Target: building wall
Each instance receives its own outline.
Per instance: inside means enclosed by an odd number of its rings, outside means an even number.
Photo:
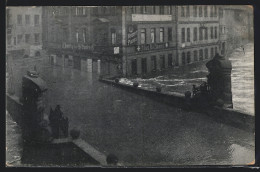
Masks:
[[[7,51],[12,52],[23,50],[24,54],[19,53],[18,56],[28,55],[29,56],[34,56],[36,51],[40,51],[42,47],[42,8],[40,7],[7,7],[7,41]],[[36,14],[38,17],[38,21],[39,22],[35,23],[35,18]],[[29,16],[29,18],[26,17]]]
[[[220,19],[220,25],[221,25],[226,28],[225,29],[226,41],[228,46],[227,47],[227,51],[230,53],[233,49],[242,45],[250,41],[253,41],[253,9],[246,6],[236,5],[238,6],[224,6],[223,9],[224,17]]]
[[[216,53],[220,51],[219,44],[220,35],[219,32],[219,7],[215,5],[190,5],[188,6],[177,6],[177,12],[178,16],[177,27],[178,38],[177,49],[177,53],[176,55],[180,66],[183,66],[187,64],[201,61],[211,59]],[[196,34],[193,30],[197,29]],[[188,35],[188,29],[190,34]],[[211,32],[214,34],[211,36]],[[211,50],[213,47],[213,53]],[[213,29],[213,32],[210,30]],[[202,33],[202,36],[199,34]]]

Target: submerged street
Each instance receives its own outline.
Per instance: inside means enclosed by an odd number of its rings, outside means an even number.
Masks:
[[[254,116],[254,53],[254,47],[252,43],[244,45],[245,52],[244,53],[241,47],[235,49],[228,57],[232,64],[232,68],[231,77],[232,81],[231,88],[232,86],[233,108],[246,113]],[[121,79],[121,82],[132,84],[133,81],[140,83],[140,87],[142,87],[146,89],[155,90],[156,86],[161,86],[163,91],[170,92],[178,92],[184,94],[185,91],[192,91],[192,84],[199,86],[203,81],[207,81],[208,70],[205,65],[208,60],[207,61],[196,63],[191,64],[177,69],[166,71],[164,75],[148,79],[142,79],[140,78],[128,80],[129,79]]]
[[[46,113],[49,114],[49,107],[55,108],[58,103],[65,116],[69,117],[69,130],[74,128],[79,129],[81,133],[80,137],[105,155],[114,154],[118,157],[120,165],[133,166],[187,165],[187,161],[190,165],[226,165],[230,164],[239,165],[251,163],[254,159],[254,134],[223,124],[217,122],[205,115],[193,112],[189,112],[173,107],[169,106],[142,96],[99,82],[97,74],[84,72],[74,69],[48,65],[42,67],[40,75],[47,83],[48,87]],[[7,134],[7,147],[12,145],[16,149],[20,149],[18,144],[13,144],[9,137],[14,134]],[[7,132],[12,133],[17,131],[8,128]]]

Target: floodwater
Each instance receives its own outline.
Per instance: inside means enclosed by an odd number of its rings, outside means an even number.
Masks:
[[[237,110],[241,111],[254,116],[255,112],[254,111],[254,47],[252,43],[244,45],[244,52],[242,48],[235,49],[233,53],[228,57],[232,64],[232,71],[231,76],[233,100],[233,108]],[[170,92],[176,92],[183,93],[186,91],[192,91],[192,85],[200,85],[203,81],[207,81],[206,77],[208,73],[208,71],[205,65],[206,61],[203,62],[199,62],[199,64],[192,64],[173,70],[168,71],[165,75],[156,77],[155,78],[145,79],[138,78],[129,80],[124,78],[121,79],[120,82],[131,84],[135,81],[139,82],[140,87],[147,89],[154,90],[157,86],[161,86],[163,91]]]
[[[161,166],[184,165],[244,165],[252,162],[255,158],[254,151],[255,151],[254,134],[215,121],[206,115],[193,112],[189,112],[163,104],[154,100],[99,82],[95,73],[86,73],[73,69],[54,66],[45,66],[40,75],[47,83],[49,89],[47,93],[48,104],[46,106],[46,113],[49,113],[49,107],[55,108],[57,104],[61,105],[62,110],[69,119],[69,129],[78,128],[81,132],[80,137],[101,152],[106,155],[111,153],[117,156],[120,164],[128,166]],[[17,141],[13,137],[13,133],[7,135],[7,140],[13,149],[20,149],[19,144],[13,144]],[[191,72],[194,78],[204,71],[198,69],[199,72]]]

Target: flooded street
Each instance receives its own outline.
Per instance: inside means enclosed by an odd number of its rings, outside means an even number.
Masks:
[[[64,68],[57,66],[44,66],[40,75],[47,83],[49,89],[47,95],[48,103],[46,106],[46,113],[49,113],[49,107],[55,108],[58,103],[65,116],[69,117],[69,129],[78,128],[81,132],[80,137],[98,150],[106,155],[111,153],[117,156],[120,164],[130,166],[149,166],[191,165],[244,165],[252,162],[255,158],[254,153],[255,149],[254,134],[215,121],[206,115],[193,112],[189,112],[157,102],[146,97],[139,95],[99,82],[95,73],[88,73],[70,68]],[[180,87],[184,90],[189,89],[192,84],[198,84],[203,80],[207,73],[207,69],[196,66],[194,70],[187,73],[180,71],[184,75],[175,74],[176,78],[172,79],[172,75],[162,76],[147,81],[162,84],[166,90],[178,91]],[[235,78],[238,71],[238,61],[236,61],[236,55],[231,57],[233,65],[232,78],[233,89],[241,84],[235,82],[240,80]],[[21,148],[18,144],[13,144],[12,140],[16,133],[10,134],[11,130],[7,130],[7,142],[12,149],[19,153]],[[236,108],[236,101],[245,101],[233,90],[233,96],[234,105]],[[11,153],[6,156],[14,159],[17,155]],[[248,88],[253,88],[248,83]],[[142,82],[143,86],[145,86],[146,82]]]
[[[252,43],[244,45],[245,50],[245,54],[241,48],[237,48],[229,57],[232,64],[232,71],[231,76],[232,82],[233,104],[233,108],[237,110],[241,111],[254,116],[254,53],[254,47]],[[198,64],[192,64],[173,70],[167,72],[167,74],[153,78],[147,79],[142,79],[140,78],[128,80],[126,79],[121,79],[120,83],[121,82],[132,84],[133,81],[137,81],[141,87],[152,90],[155,90],[156,86],[161,86],[163,91],[168,92],[176,92],[183,93],[186,91],[192,91],[192,85],[200,85],[203,81],[207,81],[206,76],[208,75],[208,71],[205,65],[207,61],[205,61]]]

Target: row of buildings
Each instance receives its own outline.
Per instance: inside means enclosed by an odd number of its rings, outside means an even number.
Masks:
[[[41,40],[42,48],[46,50],[50,56],[52,63],[66,66],[70,66],[82,70],[95,70],[97,65],[102,74],[128,76],[144,75],[154,72],[205,60],[212,58],[217,52],[224,55],[230,50],[229,44],[233,44],[238,43],[238,39],[243,41],[253,39],[253,13],[251,8],[246,6],[237,6],[197,5],[190,5],[188,6],[103,6],[96,7],[74,6],[67,6],[55,7],[51,6],[41,7],[36,7],[26,10],[21,9],[17,10],[11,9],[15,12],[9,21],[17,22],[14,27],[21,28],[21,32],[18,30],[11,39],[12,34],[7,34],[7,41],[9,46],[14,46],[12,43],[21,39],[20,33],[22,32],[23,45],[38,46],[37,39]],[[41,25],[36,25],[37,17],[39,11]],[[28,31],[31,35],[29,40],[33,42],[28,42]],[[30,29],[23,30],[28,24]],[[35,55],[39,55],[38,51],[34,51]],[[8,23],[7,28],[13,24]],[[28,20],[28,14],[32,15]],[[241,30],[242,26],[247,29]]]

